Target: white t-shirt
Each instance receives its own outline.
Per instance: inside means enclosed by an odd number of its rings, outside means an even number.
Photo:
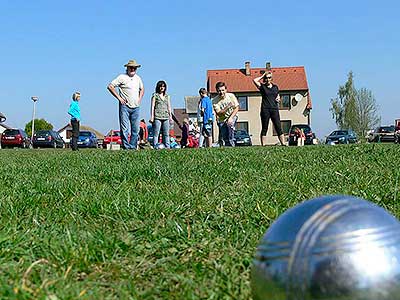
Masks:
[[[226,120],[230,117],[233,112],[235,108],[239,106],[239,103],[236,97],[233,93],[228,93],[228,91],[225,95],[225,99],[224,97],[223,99],[218,95],[212,99],[213,106],[216,111],[218,112],[218,111],[226,109],[224,115],[219,115],[219,121],[222,122]]]
[[[117,87],[119,88],[119,94],[123,99],[127,101],[127,106],[131,108],[139,107],[139,91],[143,89],[143,83],[141,78],[136,73],[132,78],[126,74],[121,74],[110,83],[114,88]]]

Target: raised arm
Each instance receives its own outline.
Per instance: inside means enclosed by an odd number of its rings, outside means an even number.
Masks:
[[[266,74],[265,72],[264,74],[260,76],[253,79],[253,83],[258,87],[256,88],[260,88],[261,86],[261,79],[262,81]]]

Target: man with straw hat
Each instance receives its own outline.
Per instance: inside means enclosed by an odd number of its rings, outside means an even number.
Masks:
[[[123,66],[127,68],[125,74],[121,74],[111,81],[107,88],[110,92],[119,102],[119,119],[122,144],[122,148],[136,150],[137,148],[140,119],[139,120],[140,112],[140,106],[144,93],[144,88],[142,80],[136,73],[137,70],[141,65],[134,60],[130,60]],[[131,136],[129,141],[129,131]],[[118,93],[116,90],[118,87]]]

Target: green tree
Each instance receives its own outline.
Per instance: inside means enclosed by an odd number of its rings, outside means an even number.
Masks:
[[[35,131],[40,130],[51,130],[53,129],[53,125],[45,120],[46,119],[35,119],[34,126],[35,126],[34,129]],[[25,130],[28,136],[31,136],[32,134],[32,120],[25,125]]]
[[[359,137],[365,137],[367,131],[375,126],[380,122],[380,118],[378,115],[378,107],[372,92],[365,88],[358,90],[355,87],[353,77],[353,73],[349,72],[347,81],[343,86],[339,86],[339,90],[336,98],[331,99],[331,106],[330,111],[339,129],[352,129],[357,133]]]
[[[348,75],[348,78],[346,82],[343,86],[339,86],[338,97],[330,100],[332,107],[329,109],[332,113],[337,125],[339,129],[355,129],[356,118],[357,114],[356,105],[356,90],[354,86],[353,79],[353,74],[351,71]]]

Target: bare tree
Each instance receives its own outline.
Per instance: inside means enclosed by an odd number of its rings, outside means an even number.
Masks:
[[[360,88],[362,89],[358,90],[356,95],[357,111],[358,127],[356,131],[363,137],[365,137],[368,130],[374,128],[379,124],[381,120],[378,114],[379,109],[374,96],[371,91],[365,88]]]

